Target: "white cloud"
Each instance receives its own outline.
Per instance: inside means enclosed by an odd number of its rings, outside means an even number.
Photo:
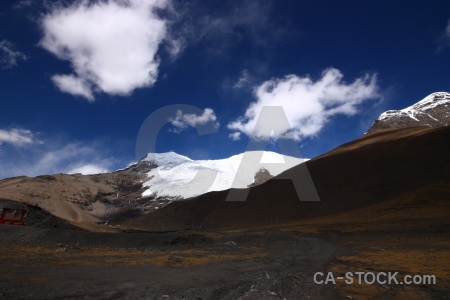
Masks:
[[[168,121],[176,128],[173,131],[178,133],[189,127],[194,127],[198,125],[204,125],[208,123],[212,123],[215,128],[219,128],[219,123],[217,122],[217,118],[214,112],[211,108],[205,108],[201,115],[191,114],[183,114],[182,110],[177,110],[176,116]]]
[[[237,141],[241,139],[241,132],[234,132],[229,134],[229,138],[233,140],[233,141]]]
[[[76,1],[72,6],[55,8],[41,19],[41,25],[44,35],[40,43],[42,47],[56,56],[60,59],[69,61],[74,73],[67,75],[56,74],[52,79],[60,90],[92,101],[94,92],[100,91],[113,95],[129,95],[134,89],[151,86],[157,81],[159,62],[157,52],[161,43],[168,37],[167,28],[167,21],[159,16],[157,10],[168,7],[169,0],[148,0],[144,1],[136,0],[123,1],[117,0],[108,0],[104,1]]]
[[[228,128],[236,132],[241,132],[254,139],[267,139],[272,138],[265,133],[254,133],[254,127],[263,106],[282,106],[291,127],[281,129],[283,133],[273,138],[288,138],[298,141],[303,138],[317,135],[331,117],[338,114],[345,115],[355,115],[358,111],[358,105],[370,99],[379,98],[376,75],[372,74],[367,74],[361,78],[357,78],[353,83],[347,84],[343,81],[343,75],[338,69],[330,68],[324,71],[320,79],[313,81],[309,76],[301,77],[294,75],[289,75],[283,78],[270,80],[255,88],[254,93],[256,101],[251,103],[244,114],[235,121],[228,124]],[[233,139],[236,135],[229,135]]]
[[[23,146],[27,144],[32,144],[36,142],[33,137],[33,133],[29,130],[17,128],[12,128],[14,129],[6,130],[0,129],[0,145],[3,143],[7,143],[11,144],[15,146]]]
[[[81,96],[85,98],[89,101],[94,101],[94,97],[92,92],[91,87],[88,83],[81,78],[73,75],[55,75],[51,77],[53,82],[62,92],[66,92],[76,96]]]
[[[0,41],[0,67],[4,69],[11,68],[15,66],[17,66],[18,61],[21,60],[25,60],[28,58],[21,52],[16,50],[14,44],[9,41],[5,40],[1,40],[3,41]]]
[[[100,166],[92,164],[85,164],[87,165],[80,166],[73,169],[66,173],[73,174],[80,173],[84,175],[95,174],[104,173],[108,172],[108,170]]]

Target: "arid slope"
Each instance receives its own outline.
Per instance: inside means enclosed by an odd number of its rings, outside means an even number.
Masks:
[[[246,202],[225,201],[228,191],[208,193],[187,201],[175,202],[155,212],[120,224],[136,228],[150,230],[171,230],[191,228],[233,228],[254,227],[288,223],[308,218],[330,215],[354,210],[401,197],[403,195],[414,193],[424,187],[450,182],[450,161],[448,153],[450,146],[450,127],[436,127],[434,128],[414,128],[387,130],[367,135],[306,163],[320,197],[320,202],[299,201],[292,183],[288,180],[277,180],[276,177],[262,185],[250,189],[249,195]],[[298,167],[294,167],[283,174],[293,177],[298,176]]]

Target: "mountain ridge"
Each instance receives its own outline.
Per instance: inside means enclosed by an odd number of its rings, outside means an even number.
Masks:
[[[259,190],[259,186],[267,185],[278,186],[272,183],[280,173],[290,173],[297,165],[305,160],[282,155],[277,153],[265,151],[244,152],[221,160],[194,160],[171,151],[163,153],[149,153],[140,160],[124,169],[109,173],[91,175],[71,174],[60,174],[31,177],[17,177],[0,180],[0,197],[39,206],[57,216],[73,222],[96,222],[124,218],[130,218],[155,211],[173,201],[195,197],[202,199],[208,195],[223,195],[220,191],[225,191],[231,188],[249,188]],[[449,117],[450,93],[437,92],[401,111],[388,111],[380,116],[366,135],[354,141],[347,143],[316,158],[312,162],[308,160],[307,165],[317,165],[317,161],[326,161],[331,157],[346,157],[343,163],[336,164],[340,168],[349,170],[354,162],[348,158],[347,153],[356,153],[355,149],[366,152],[374,151],[379,143],[388,143],[394,147],[404,147],[419,135],[427,135],[433,124],[424,122],[424,113],[442,121],[437,126],[442,126]],[[245,154],[250,162],[256,161],[255,166],[245,170],[242,174],[238,174],[238,168]],[[397,162],[411,156],[409,152],[405,152],[392,161],[393,166],[399,167]],[[361,175],[366,171],[371,172],[370,167],[364,167],[363,160],[354,172]],[[445,146],[447,142],[444,137],[447,132],[439,130],[441,138],[434,141]],[[352,183],[358,182],[359,178],[356,176],[340,185],[341,189]],[[394,126],[418,126],[418,119],[422,128],[400,130]],[[281,188],[276,187],[282,197],[286,193],[292,196],[289,187]],[[200,173],[199,181],[203,184],[200,189],[190,182]],[[330,183],[338,179],[330,178],[327,172],[318,177],[326,177]],[[414,173],[414,168],[405,162],[404,168]],[[423,159],[416,155],[410,162],[412,164]],[[213,203],[203,203],[205,209],[209,208]],[[414,121],[396,122],[398,118]],[[215,202],[212,196],[207,196],[211,201]],[[291,164],[274,164],[275,163],[287,162]],[[380,178],[388,175],[379,173]],[[375,157],[382,163],[383,158]],[[314,167],[310,175],[314,176]],[[238,184],[233,184],[235,177]],[[329,170],[330,175],[335,170]]]
[[[91,222],[106,222],[119,218],[130,218],[151,212],[165,206],[172,201],[188,198],[192,195],[167,194],[155,195],[145,193],[148,188],[144,188],[143,184],[149,181],[148,172],[179,172],[179,168],[190,162],[191,166],[205,162],[214,164],[215,160],[195,161],[185,156],[172,152],[164,153],[149,153],[138,162],[116,172],[85,175],[79,174],[64,174],[42,175],[34,177],[21,176],[0,180],[0,197],[6,199],[20,202],[31,205],[36,205],[56,216],[76,223]],[[256,172],[249,172],[246,181],[239,183],[244,187],[254,183],[261,184],[271,177],[264,173],[260,175]],[[223,189],[229,188],[233,182],[229,180]],[[235,178],[233,172],[228,172],[229,178]],[[226,159],[224,159],[221,168],[227,165]],[[245,153],[231,157],[237,158],[242,157]],[[170,179],[160,183],[171,184]],[[283,156],[273,153],[275,157],[281,157],[283,162]],[[193,175],[197,170],[193,169],[190,174]],[[271,171],[271,176],[279,173]],[[289,168],[284,166],[281,171]],[[187,187],[193,189],[192,185]],[[303,159],[294,159],[299,161]]]
[[[353,142],[334,149],[328,154],[310,160],[306,163],[321,200],[316,202],[300,201],[290,180],[274,178],[249,190],[247,201],[226,201],[229,190],[206,193],[185,201],[175,201],[159,210],[135,219],[128,223],[131,228],[143,230],[159,230],[164,222],[166,230],[182,230],[194,227],[231,229],[270,225],[275,216],[281,224],[303,219],[345,212],[405,197],[423,188],[447,182],[450,178],[447,171],[450,165],[447,153],[450,131],[450,127],[435,127],[431,128],[411,128],[393,129],[367,135]],[[298,174],[298,165],[284,172],[282,178],[295,178]]]
[[[446,126],[450,125],[450,93],[444,92],[435,92],[416,103],[410,106],[400,110],[389,110],[381,114],[368,129],[367,133],[371,133],[386,129],[417,127],[423,127]]]
[[[145,170],[148,178],[143,184],[146,190],[142,195],[144,197],[171,197],[175,199],[182,199],[197,196],[203,193],[207,192],[224,190],[232,187],[239,188],[245,188],[252,184],[264,182],[263,178],[271,178],[266,174],[260,173],[263,168],[273,177],[294,166],[307,160],[304,158],[297,158],[269,151],[249,151],[228,157],[229,158],[210,160],[193,160],[187,157],[171,151],[163,153],[150,153],[129,168]],[[239,169],[244,158],[252,163],[245,166],[245,170]],[[139,167],[139,165],[144,165],[147,167]]]

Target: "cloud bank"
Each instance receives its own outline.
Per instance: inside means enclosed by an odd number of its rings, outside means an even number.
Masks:
[[[102,151],[100,145],[77,142],[68,143],[51,142],[27,147],[22,147],[14,151],[4,148],[0,153],[0,178],[5,178],[15,176],[35,176],[45,174],[65,173],[70,174],[76,173],[89,174],[108,172],[111,168],[113,164],[113,160],[108,158],[104,151]]]
[[[106,1],[78,1],[67,7],[56,7],[42,18],[41,25],[44,35],[39,45],[60,59],[70,61],[73,74],[57,74],[51,77],[53,82],[62,92],[83,97],[90,101],[94,101],[96,92],[102,92],[112,95],[127,95],[137,88],[152,86],[157,81],[159,62],[157,52],[161,44],[168,35],[167,30],[167,21],[157,13],[168,6],[169,0],[131,0],[127,1],[110,0]]]
[[[46,151],[39,154],[36,160],[34,168],[32,168],[33,173],[42,174],[46,174],[58,172],[61,173],[78,173],[89,174],[107,172],[108,168],[111,164],[111,161],[101,156],[101,150],[100,153],[95,145],[90,145],[82,143],[78,143],[74,142],[58,148],[57,145],[50,145],[50,149],[46,149]]]
[[[345,115],[350,116],[356,114],[360,104],[371,99],[379,98],[376,76],[375,74],[368,74],[347,85],[343,80],[343,74],[335,68],[330,68],[325,70],[317,81],[313,81],[309,76],[288,75],[283,78],[269,80],[254,89],[254,96],[257,100],[250,104],[243,116],[228,124],[228,129],[235,131],[229,136],[233,140],[240,139],[240,132],[254,139],[286,138],[299,141],[306,137],[310,137],[317,134],[334,115]],[[282,135],[270,137],[266,132],[260,132],[254,127],[263,106],[282,106],[285,112],[291,128],[282,128]]]
[[[2,178],[25,175],[28,176],[35,176],[44,174],[65,173],[70,174],[75,173],[92,174],[108,172],[116,161],[108,157],[108,146],[98,142],[89,143],[83,142],[69,142],[48,137],[43,141],[36,138],[36,134],[27,129],[17,128],[10,129],[0,129],[0,179]]]

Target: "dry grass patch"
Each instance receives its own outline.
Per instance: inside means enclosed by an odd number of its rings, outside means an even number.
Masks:
[[[385,284],[356,284],[348,285],[341,281],[337,281],[336,288],[341,296],[350,296],[354,299],[373,299],[377,298],[392,299],[435,299],[443,297],[450,289],[450,240],[444,233],[438,234],[412,234],[407,235],[401,234],[381,234],[362,236],[353,236],[343,241],[347,250],[354,251],[354,255],[341,255],[333,265],[329,269],[335,274],[345,274],[345,272],[371,272],[376,274],[380,272],[398,272],[397,281],[403,281],[405,275],[436,275],[436,284],[405,285]]]
[[[13,265],[33,267],[49,267],[73,265],[82,266],[91,266],[95,267],[104,266],[113,266],[117,265],[124,266],[144,265],[184,267],[229,261],[237,261],[263,257],[268,255],[259,248],[251,248],[231,250],[226,252],[222,251],[206,249],[186,249],[166,250],[154,249],[150,250],[98,248],[79,249],[64,251],[61,247],[56,248],[34,247],[24,246],[13,248],[1,246],[0,251],[2,258],[0,265]]]

